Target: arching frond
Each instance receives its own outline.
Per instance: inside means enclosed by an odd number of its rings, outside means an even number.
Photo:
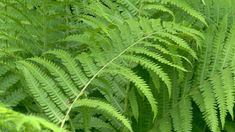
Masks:
[[[123,123],[125,126],[126,127],[132,132],[133,131],[130,124],[128,120],[123,116],[114,108],[110,105],[104,102],[98,100],[86,99],[79,99],[81,100],[77,100],[77,102],[74,107],[88,107],[93,108],[104,111],[104,112],[109,114],[113,116]]]

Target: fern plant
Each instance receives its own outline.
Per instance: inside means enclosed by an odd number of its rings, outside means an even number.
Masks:
[[[233,131],[234,101],[234,35],[233,10],[231,0],[221,1],[209,0],[205,1],[173,0],[115,0],[111,1],[101,0],[85,0],[81,1],[69,0],[44,0],[40,1],[34,0],[30,1],[24,0],[9,1],[1,0],[0,5],[1,40],[0,95],[0,102],[4,104],[0,118],[0,125],[4,124],[3,130],[14,131],[53,131],[58,132],[63,131],[108,132],[112,131],[131,132],[171,132],[210,131],[214,132],[221,131]],[[25,116],[30,113],[36,116]],[[23,122],[18,122],[20,117]]]

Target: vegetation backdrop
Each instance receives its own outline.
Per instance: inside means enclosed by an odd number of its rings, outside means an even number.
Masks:
[[[0,0],[0,131],[5,132],[93,132],[218,132],[235,132],[234,112],[235,90],[235,24],[234,20],[235,12],[235,0]]]

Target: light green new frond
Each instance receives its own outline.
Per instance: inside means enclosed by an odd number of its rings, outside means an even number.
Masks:
[[[57,86],[54,80],[48,76],[37,66],[29,62],[23,61],[20,62],[20,64],[24,65],[25,68],[29,69],[31,73],[39,82],[44,90],[49,94],[51,98],[58,106],[62,111],[66,110],[68,107],[67,103],[67,99],[63,93],[60,90]]]
[[[74,107],[87,107],[92,108],[103,111],[108,114],[114,117],[123,123],[125,127],[129,129],[132,132],[133,132],[131,125],[128,119],[125,117],[112,106],[111,105],[99,100],[87,99],[80,99],[79,101],[78,99]]]
[[[72,58],[71,55],[66,52],[62,50],[52,50],[54,51],[49,51],[45,54],[52,54],[61,59],[63,64],[67,69],[72,78],[79,87],[81,87],[85,85],[88,81],[88,79],[81,69],[78,66],[75,60],[75,59]]]
[[[38,57],[36,58],[29,59],[36,62],[40,64],[49,70],[51,74],[55,77],[55,79],[57,82],[62,88],[68,96],[72,99],[79,93],[78,89],[74,84],[67,73],[54,63],[46,59],[43,59]]]
[[[62,120],[64,116],[60,109],[52,102],[48,95],[44,90],[40,88],[40,84],[39,83],[27,69],[23,67],[23,73],[25,77],[26,82],[29,89],[29,90],[35,98],[38,103],[42,106],[42,108],[46,114],[53,122],[58,123]]]
[[[50,130],[54,132],[60,132],[58,131],[64,132],[66,132],[65,131],[59,128],[54,124],[42,118],[34,116],[21,114],[21,113],[16,112],[1,105],[0,108],[0,125],[3,126],[7,126],[8,123],[11,124],[11,127],[12,127],[12,123],[16,126],[12,128],[14,131],[41,131]]]
[[[159,76],[161,80],[165,83],[168,89],[169,96],[171,96],[172,85],[171,81],[169,77],[160,66],[153,62],[148,59],[142,57],[136,56],[132,56],[128,55],[130,56],[125,55],[124,57],[123,55],[123,58],[133,62],[135,62],[139,64],[148,69],[152,70],[155,74]]]
[[[154,114],[154,119],[157,115],[157,102],[156,102],[154,97],[149,87],[144,80],[137,75],[131,70],[122,66],[114,65],[112,66],[118,68],[116,69],[108,69],[110,70],[104,72],[107,72],[121,75],[123,76],[134,84],[138,90],[142,92],[143,94],[147,99],[151,106],[152,110]]]

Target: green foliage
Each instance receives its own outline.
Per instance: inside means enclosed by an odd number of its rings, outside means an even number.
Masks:
[[[48,130],[55,131],[61,131],[63,132],[65,130],[62,130],[57,126],[42,118],[37,117],[32,115],[25,115],[14,111],[1,105],[0,108],[0,115],[1,113],[0,119],[0,123],[1,127],[0,130],[3,131],[40,131]]]
[[[51,131],[58,132],[62,131],[109,132],[129,132],[171,132],[210,131],[214,132],[223,131],[234,131],[235,68],[235,30],[233,0],[192,0],[114,0],[110,1],[104,0],[85,0],[81,1],[69,0],[18,0],[12,1],[0,0],[0,43],[0,100],[1,104],[0,111],[0,126],[4,125],[1,131]]]

